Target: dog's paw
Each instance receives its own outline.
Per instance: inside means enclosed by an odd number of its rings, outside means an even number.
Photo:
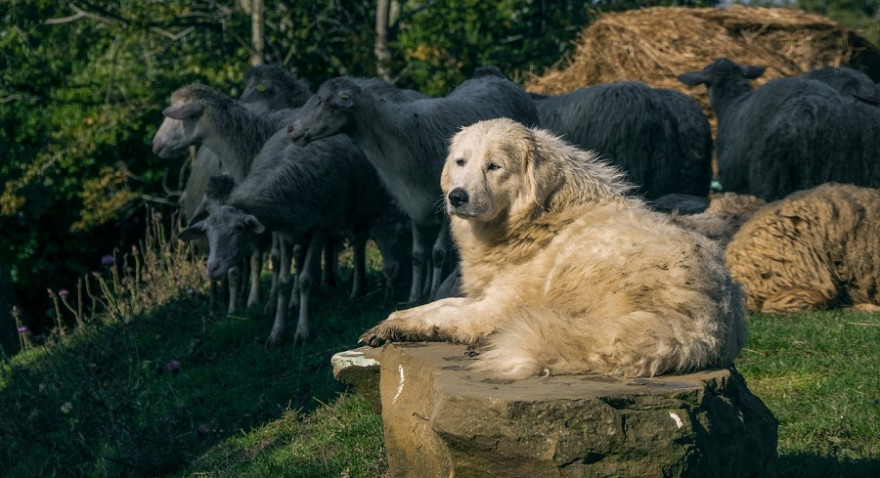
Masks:
[[[367,345],[373,347],[378,347],[382,345],[386,342],[395,340],[397,335],[396,330],[393,326],[389,326],[386,322],[378,324],[361,335],[358,342],[363,345]]]

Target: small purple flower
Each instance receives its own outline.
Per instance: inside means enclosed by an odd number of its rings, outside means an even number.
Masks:
[[[103,255],[101,259],[101,265],[107,267],[111,266],[115,264],[115,259],[113,255]]]
[[[166,369],[170,372],[179,372],[181,368],[181,364],[180,361],[176,360],[170,360],[166,365]]]
[[[27,332],[29,330],[27,326],[22,326],[24,325],[20,326],[17,328],[19,334],[23,334]]]
[[[69,291],[66,289],[62,289],[58,291],[58,295],[62,298],[64,298],[68,296],[69,295]]]
[[[67,414],[71,411],[73,407],[71,403],[69,402],[65,402],[61,405],[60,409],[62,413]]]

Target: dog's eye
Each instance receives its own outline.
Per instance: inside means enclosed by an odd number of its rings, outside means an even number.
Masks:
[[[465,165],[466,162],[464,158],[459,158],[455,160],[455,164],[460,167]]]
[[[487,165],[486,170],[488,171],[492,171],[496,170],[501,169],[501,166],[498,164],[494,162],[491,162]]]

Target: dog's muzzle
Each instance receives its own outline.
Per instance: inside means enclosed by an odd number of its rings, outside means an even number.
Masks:
[[[464,189],[460,188],[456,188],[451,191],[448,195],[449,202],[453,207],[457,208],[465,204],[469,201],[468,193]]]

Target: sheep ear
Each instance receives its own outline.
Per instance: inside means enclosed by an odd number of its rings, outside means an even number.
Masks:
[[[766,71],[766,67],[760,66],[755,66],[752,65],[748,66],[742,66],[742,74],[744,78],[749,79],[755,79],[759,77]]]
[[[207,218],[209,214],[208,207],[208,198],[203,198],[201,202],[197,206],[193,213],[191,218],[188,218],[187,223],[187,227],[193,226],[197,223],[202,222]]]
[[[677,78],[680,82],[687,86],[693,87],[698,85],[707,83],[707,79],[703,73],[704,72],[688,72],[686,73],[680,74]]]
[[[204,221],[198,221],[178,233],[178,237],[180,240],[189,241],[201,239],[205,238],[206,236]]]
[[[202,114],[204,107],[197,103],[183,103],[185,104],[174,106],[169,106],[163,110],[162,114],[167,117],[180,120],[198,116]]]
[[[255,216],[251,215],[246,215],[244,221],[244,223],[247,228],[256,234],[261,234],[265,231],[265,227]]]
[[[354,105],[353,100],[353,95],[351,91],[347,90],[340,90],[337,94],[332,100],[332,104],[338,107],[345,108],[350,108]]]

